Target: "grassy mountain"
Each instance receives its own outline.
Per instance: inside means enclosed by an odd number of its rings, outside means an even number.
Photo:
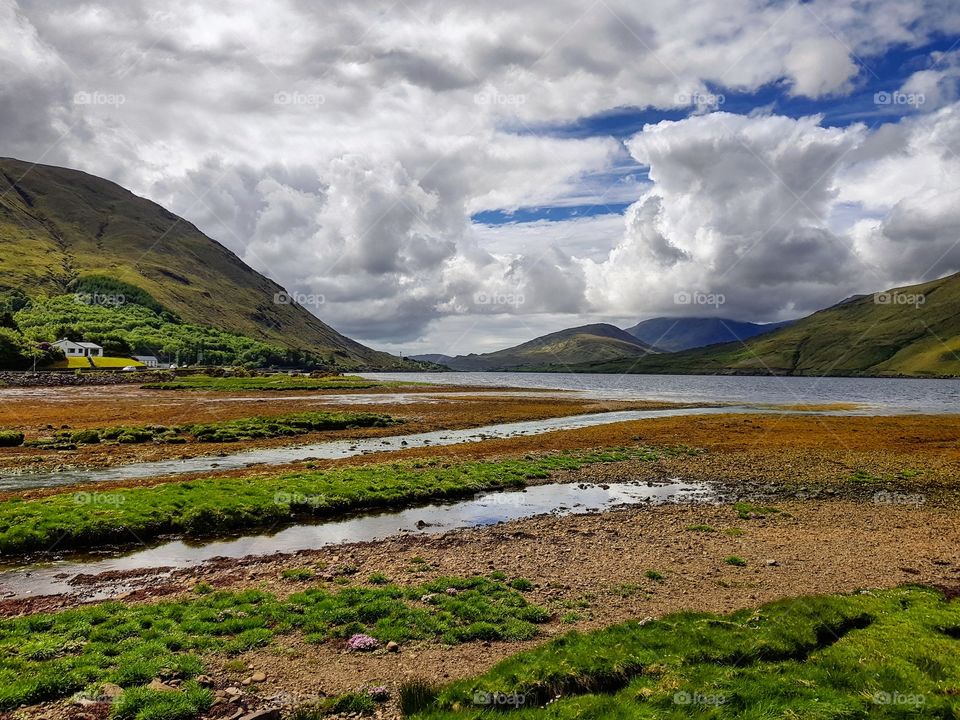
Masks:
[[[302,307],[288,302],[282,287],[245,265],[238,257],[185,220],[111,182],[78,171],[3,158],[0,162],[0,282],[1,290],[39,300],[72,293],[85,282],[104,285],[104,277],[138,289],[157,304],[152,309],[172,320],[194,326],[212,328],[270,346],[311,353],[330,362],[349,367],[397,365],[395,357],[376,352],[334,331]]]
[[[960,273],[929,282],[865,296],[857,296],[813,314],[777,331],[752,338],[743,343],[733,343],[677,353],[650,356],[631,363],[619,362],[592,363],[577,367],[583,371],[606,372],[782,374],[786,375],[941,376],[960,375]]]
[[[543,336],[517,346],[486,354],[473,354],[451,358],[443,363],[452,369],[460,371],[516,370],[564,370],[567,366],[604,361],[614,361],[635,359],[657,350],[612,325],[604,324],[593,324],[560,331]]]
[[[767,333],[789,324],[789,322],[762,324],[710,317],[698,318],[678,318],[658,317],[643,321],[632,327],[626,329],[627,332],[644,342],[665,351],[674,352],[722,343],[742,341],[761,334]]]

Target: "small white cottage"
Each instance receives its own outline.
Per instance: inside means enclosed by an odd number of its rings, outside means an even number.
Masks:
[[[103,348],[99,344],[88,342],[74,342],[65,338],[57,341],[51,344],[52,346],[60,349],[66,357],[103,357]]]

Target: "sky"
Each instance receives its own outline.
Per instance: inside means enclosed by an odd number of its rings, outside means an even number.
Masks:
[[[713,316],[761,322],[799,317],[848,297],[960,272],[960,15],[955,0],[548,0],[397,0],[246,2],[0,0],[0,155],[75,168],[108,178],[188,219],[341,332],[374,347],[404,354],[486,352],[564,328],[598,321],[628,326],[651,316]]]

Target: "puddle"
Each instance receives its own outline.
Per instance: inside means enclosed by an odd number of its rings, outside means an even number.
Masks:
[[[679,408],[655,410],[606,412],[529,421],[506,423],[462,430],[444,430],[415,434],[373,438],[332,441],[314,444],[255,449],[217,456],[166,460],[96,469],[78,469],[39,473],[25,472],[0,474],[0,490],[5,491],[133,479],[169,475],[238,469],[255,465],[278,465],[313,459],[339,459],[358,455],[412,448],[458,444],[544,433],[635,420],[696,415],[741,413],[764,414],[768,413],[809,414],[802,411],[791,411],[743,406],[700,408]]]
[[[103,583],[75,582],[75,576],[163,568],[164,572],[191,567],[215,558],[236,558],[277,553],[290,553],[346,543],[380,540],[397,535],[432,535],[458,529],[489,526],[502,522],[550,514],[561,515],[603,512],[619,505],[710,502],[716,497],[706,484],[675,481],[664,484],[642,483],[612,483],[608,484],[554,483],[528,487],[524,490],[483,493],[466,500],[444,504],[434,504],[397,511],[355,516],[339,520],[289,526],[277,532],[205,541],[172,541],[123,555],[86,557],[17,568],[0,572],[0,597],[15,598],[68,592],[87,600],[103,600],[139,587],[135,578]],[[156,581],[157,573],[148,573],[142,582],[147,585]]]

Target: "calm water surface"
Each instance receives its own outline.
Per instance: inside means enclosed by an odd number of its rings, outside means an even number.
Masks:
[[[838,378],[740,376],[656,375],[636,375],[556,373],[450,372],[446,373],[363,373],[364,377],[392,380],[410,380],[443,384],[573,390],[599,399],[637,400],[644,399],[677,402],[716,402],[783,405],[838,403],[856,403],[882,414],[901,413],[943,414],[960,412],[960,379]]]

